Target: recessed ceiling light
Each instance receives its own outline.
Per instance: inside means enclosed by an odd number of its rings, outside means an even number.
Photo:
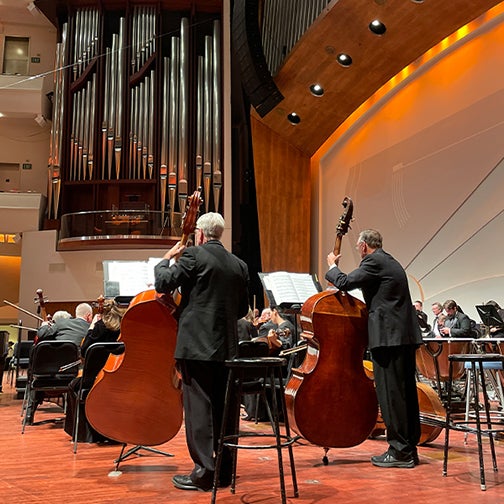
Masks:
[[[340,53],[337,57],[337,60],[339,64],[345,67],[349,67],[352,63],[352,59],[349,55],[344,53]]]
[[[424,0],[410,0],[414,3],[420,4],[424,2]]]
[[[371,32],[377,35],[383,35],[386,31],[386,27],[382,22],[377,19],[375,19],[369,24],[369,28]]]
[[[2,117],[6,117],[5,116],[4,114],[0,112],[0,118]]]
[[[301,119],[299,115],[296,114],[298,113],[293,112],[289,114],[288,114],[287,118],[290,123],[294,125],[296,125],[300,123],[301,121]]]
[[[319,97],[323,96],[324,92],[324,90],[320,84],[312,84],[309,89],[310,89],[311,94],[317,97]]]

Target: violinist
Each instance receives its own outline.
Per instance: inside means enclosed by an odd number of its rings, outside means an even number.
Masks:
[[[412,468],[419,463],[416,446],[420,438],[420,430],[419,407],[416,386],[416,349],[422,342],[421,332],[410,295],[406,273],[397,260],[382,249],[382,235],[377,230],[365,230],[360,233],[356,246],[361,258],[359,267],[346,275],[337,267],[341,256],[331,252],[327,257],[329,268],[325,278],[339,289],[345,291],[361,288],[368,311],[368,345],[371,352],[377,396],[386,428],[387,440],[389,444],[388,450],[381,455],[371,457],[372,464],[379,467],[392,468]]]
[[[122,318],[126,310],[118,305],[115,300],[111,299],[103,301],[102,313],[95,314],[84,339],[81,346],[81,355],[82,359],[86,359],[86,351],[93,343],[104,342],[116,342],[120,334],[120,327]],[[75,432],[73,432],[75,421],[74,413],[76,409],[77,396],[80,385],[81,378],[80,376],[71,381],[69,387],[69,391],[67,395],[67,413],[65,419],[64,429],[66,433],[73,437]],[[80,409],[82,417],[79,416],[79,429],[77,440],[81,442],[99,442],[107,440],[102,435],[98,433],[90,426],[85,417],[84,409]],[[95,363],[95,369],[98,371],[104,367],[108,357],[104,355],[102,361]],[[88,377],[91,387],[95,377]]]
[[[238,341],[249,341],[257,337],[258,335],[256,326],[254,324],[254,312],[249,308],[247,315],[238,320]]]
[[[76,307],[75,314],[75,318],[72,318],[68,312],[64,311],[55,312],[51,322],[44,322],[37,331],[37,341],[48,340],[63,340],[72,341],[79,346],[86,334],[92,319],[92,309],[90,305],[86,303],[81,303]],[[44,398],[44,393],[40,391],[31,394],[28,398],[26,420],[27,425],[33,425],[34,414],[37,408],[42,402]]]
[[[291,348],[293,344],[294,326],[279,310],[278,306],[271,306],[271,322],[277,327],[274,329],[270,329],[267,336],[270,349],[274,349],[274,354],[277,355],[281,351]]]
[[[37,333],[38,341],[45,340],[67,340],[72,341],[80,346],[83,340],[86,335],[93,317],[93,311],[91,306],[86,303],[80,303],[75,310],[75,318],[73,318],[65,311],[56,312],[52,318],[52,322],[44,322],[39,329]]]
[[[184,490],[198,490],[207,491],[212,488],[215,468],[215,457],[223,414],[225,391],[228,374],[224,361],[235,357],[238,351],[237,320],[246,315],[248,308],[248,289],[249,277],[247,265],[237,257],[226,250],[220,240],[225,227],[224,219],[219,213],[208,212],[197,219],[195,234],[195,246],[186,247],[179,242],[165,254],[163,260],[154,267],[156,292],[168,294],[180,286],[181,298],[175,355],[182,378],[184,416],[187,446],[194,465],[190,474],[176,475],[171,479],[175,487]],[[232,473],[232,456],[228,449],[223,454],[219,485],[226,486],[230,485]],[[231,418],[226,433],[233,433],[235,419]]]

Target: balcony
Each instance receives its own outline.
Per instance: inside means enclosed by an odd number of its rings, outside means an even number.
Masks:
[[[106,210],[71,213],[63,215],[61,219],[61,225],[57,245],[57,251],[128,249],[167,249],[180,240],[181,231],[180,227],[168,227],[168,213],[163,213],[159,211],[141,210]]]

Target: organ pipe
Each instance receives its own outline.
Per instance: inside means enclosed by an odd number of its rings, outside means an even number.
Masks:
[[[98,186],[100,190],[84,191],[94,199],[107,202],[106,191],[115,187],[114,199],[124,194],[122,181],[152,180],[153,184],[141,185],[144,194],[154,194],[155,205],[160,207],[163,220],[167,210],[171,229],[177,228],[187,203],[188,194],[202,185],[206,211],[219,210],[222,186],[222,102],[220,21],[194,23],[186,17],[179,18],[179,33],[169,34],[164,24],[171,27],[171,23],[157,2],[155,6],[136,5],[126,10],[126,14],[113,19],[114,13],[103,8],[78,7],[69,13],[68,26],[62,24],[62,36],[57,48],[48,173],[48,216],[57,218],[60,182],[63,178],[65,194],[78,194],[77,186],[92,187],[93,182],[99,180],[115,182]],[[171,38],[165,43],[160,43],[167,34]]]

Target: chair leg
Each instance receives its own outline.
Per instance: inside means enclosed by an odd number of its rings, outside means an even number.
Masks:
[[[482,441],[481,424],[480,420],[479,407],[479,395],[478,378],[478,374],[476,370],[476,363],[472,362],[472,367],[474,399],[474,404],[476,421],[477,437],[478,447],[478,451],[480,470],[480,484],[481,490],[486,490],[486,486],[484,468],[483,450]],[[480,374],[482,382],[482,386],[484,387],[484,374],[483,369],[480,365]]]
[[[226,425],[229,414],[231,391],[233,380],[235,379],[233,370],[230,370],[226,387],[224,406],[224,408],[216,457],[214,476],[211,499],[211,504],[215,504],[216,497],[219,480],[222,458],[224,447],[224,441],[226,430]],[[233,470],[231,488],[231,492],[234,493],[235,484],[236,458],[236,449],[233,449]],[[241,397],[241,392],[237,397]],[[237,416],[239,421],[239,413]],[[238,434],[238,430],[234,433]]]
[[[278,463],[280,480],[280,485],[282,504],[286,504],[287,501],[286,496],[285,480],[283,467],[282,446],[282,441],[280,435],[279,415],[279,411],[277,401],[275,383],[275,373],[273,369],[271,369],[269,378],[270,382],[270,387],[272,391],[272,405],[273,409],[274,431],[276,442]]]
[[[77,402],[75,410],[75,414],[73,430],[73,450],[74,454],[77,452],[78,438],[79,421],[80,409],[80,395],[78,395],[77,398]]]
[[[470,405],[471,395],[471,370],[467,368],[466,375],[466,394],[465,417],[466,424],[469,420]],[[464,444],[467,445],[468,441],[468,433],[467,431],[464,435]]]
[[[443,462],[443,466],[442,475],[447,476],[448,453],[450,424],[451,408],[452,379],[453,375],[453,363],[454,362],[450,361],[449,366],[449,376],[447,384],[447,396],[446,409],[445,430],[444,453]]]
[[[498,471],[497,470],[497,466],[495,450],[493,434],[492,433],[492,422],[486,384],[485,379],[485,371],[482,367],[480,370],[482,382],[482,391],[485,410],[486,415],[487,419],[487,426],[489,434],[489,442],[491,451],[492,459],[492,463],[494,472]]]

